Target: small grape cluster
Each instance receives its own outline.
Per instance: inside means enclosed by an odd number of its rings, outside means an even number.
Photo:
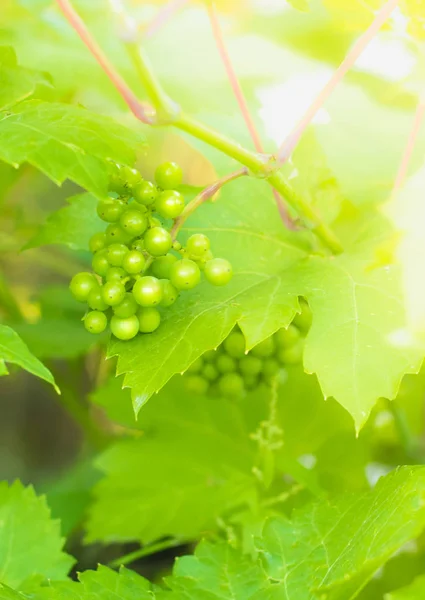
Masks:
[[[89,309],[84,318],[85,328],[92,333],[101,333],[107,328],[109,318],[111,332],[120,340],[130,340],[140,333],[151,333],[160,326],[161,314],[157,307],[170,307],[176,300],[180,291],[192,289],[200,283],[202,270],[207,281],[216,286],[226,285],[232,278],[232,266],[226,259],[214,258],[210,249],[210,240],[203,234],[194,234],[188,239],[185,247],[172,236],[172,226],[185,208],[184,196],[177,190],[182,181],[182,169],[175,163],[166,163],[159,166],[155,173],[156,184],[143,179],[137,170],[113,165],[110,180],[110,196],[97,204],[97,215],[108,224],[105,231],[94,234],[90,240],[89,246],[93,254],[92,267],[94,273],[82,272],[75,275],[70,284],[71,293],[77,300],[88,304]]]
[[[210,350],[194,362],[184,374],[185,386],[188,391],[201,395],[208,394],[213,396],[234,399],[240,398],[249,391],[253,391],[262,385],[271,385],[276,378],[280,370],[286,366],[302,362],[305,332],[309,327],[311,315],[306,307],[305,311],[287,329],[283,328],[256,346],[249,352],[245,354],[245,337],[237,326],[216,350]]]

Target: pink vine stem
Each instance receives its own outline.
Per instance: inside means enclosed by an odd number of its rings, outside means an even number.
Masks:
[[[394,197],[396,195],[403,185],[407,175],[409,165],[419,132],[425,116],[425,98],[422,98],[418,103],[415,115],[414,120],[402,158],[395,180],[392,193]]]
[[[255,149],[260,153],[264,153],[263,145],[249,110],[245,96],[234,68],[225,44],[217,13],[216,7],[213,1],[208,4],[208,13],[215,42],[223,64],[227,74],[229,82],[254,145]],[[289,214],[285,204],[277,191],[273,189],[273,193],[281,219],[287,228],[294,229],[294,224]]]
[[[165,6],[160,9],[155,17],[151,22],[146,28],[144,32],[144,37],[147,39],[151,37],[169,21],[173,15],[177,12],[187,4],[188,4],[189,0],[170,0]]]
[[[150,106],[140,101],[129,87],[121,76],[117,72],[99,46],[92,37],[81,18],[76,12],[68,0],[55,0],[65,16],[104,71],[132,112],[137,119],[147,124],[154,124],[154,111]]]
[[[311,122],[337,85],[343,78],[347,72],[353,65],[389,17],[398,4],[399,0],[388,0],[377,14],[374,20],[370,26],[360,38],[356,42],[336,71],[320,93],[311,105],[301,120],[295,127],[281,145],[277,155],[278,161],[281,165],[288,160],[302,135],[304,131]]]

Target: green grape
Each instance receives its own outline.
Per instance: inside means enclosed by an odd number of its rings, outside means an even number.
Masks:
[[[127,187],[131,188],[141,183],[143,180],[141,175],[137,169],[131,168],[127,166],[123,166],[121,169],[121,175],[122,179],[126,182]]]
[[[159,215],[166,219],[174,219],[178,217],[183,212],[185,205],[185,201],[183,195],[178,192],[174,190],[167,190],[159,194],[155,202],[155,209]]]
[[[146,261],[144,255],[140,251],[136,250],[130,250],[125,256],[123,260],[122,266],[126,272],[132,275],[138,274],[142,272],[145,267]]]
[[[148,225],[146,216],[139,210],[130,208],[123,213],[120,219],[120,224],[123,230],[125,231],[133,237],[138,236],[142,234],[146,231]]]
[[[149,218],[149,228],[153,228],[158,227],[162,228],[162,224],[160,220],[157,218],[150,215]]]
[[[208,261],[205,265],[204,273],[206,278],[208,282],[216,286],[221,286],[225,285],[231,281],[233,274],[233,270],[230,262],[224,259],[218,258],[214,258]]]
[[[165,190],[172,190],[181,185],[183,176],[182,170],[180,166],[174,162],[167,162],[158,166],[155,172],[155,178],[157,185],[161,188]]]
[[[204,364],[202,357],[200,357],[194,361],[188,368],[186,372],[189,373],[199,373],[201,370]]]
[[[218,388],[221,395],[227,398],[238,398],[242,396],[245,388],[244,383],[242,378],[239,374],[235,373],[228,373],[223,375],[222,375],[218,381]]]
[[[139,308],[136,302],[132,293],[127,291],[121,303],[113,307],[114,314],[120,318],[127,318],[135,314]]]
[[[111,281],[105,283],[101,289],[103,301],[109,306],[116,306],[122,302],[125,296],[126,292],[124,285],[120,282],[116,281]]]
[[[163,294],[163,289],[161,283],[157,278],[150,276],[144,276],[136,281],[133,288],[133,294],[137,303],[144,307],[156,306],[161,302]]]
[[[243,382],[244,380],[244,385],[245,389],[249,390],[253,390],[257,388],[259,386],[260,382],[258,375],[244,375]]]
[[[106,243],[106,236],[104,232],[100,232],[95,234],[90,238],[89,244],[89,248],[92,253],[94,253],[101,250],[105,247]]]
[[[146,251],[145,250],[144,240],[142,238],[138,238],[133,241],[132,246],[131,246],[133,250],[136,250],[140,252]]]
[[[110,223],[114,223],[118,221],[125,210],[126,204],[118,199],[108,199],[99,201],[97,208],[97,213],[100,218],[104,221]]]
[[[300,338],[301,334],[297,327],[293,325],[289,325],[287,329],[282,328],[274,334],[274,338],[278,347],[281,348],[286,348],[291,346],[298,342]]]
[[[202,370],[202,376],[209,381],[214,381],[219,375],[219,373],[217,369],[214,365],[210,363],[205,365]]]
[[[174,263],[178,261],[177,257],[171,254],[167,254],[166,256],[162,256],[155,259],[150,268],[152,275],[160,279],[169,279],[171,268]]]
[[[161,317],[159,311],[155,308],[151,307],[139,308],[137,315],[139,322],[139,328],[141,333],[151,333],[155,331],[160,325]]]
[[[161,227],[153,227],[146,232],[144,236],[144,242],[146,250],[154,257],[164,256],[168,253],[172,246],[172,239],[170,233],[165,229]]]
[[[168,279],[161,279],[160,281],[162,288],[162,299],[160,305],[164,307],[168,307],[172,305],[176,300],[178,296],[178,292]]]
[[[179,241],[175,240],[172,245],[172,249],[178,252],[180,252],[182,249],[182,245]]]
[[[119,164],[114,163],[111,168],[109,186],[109,190],[116,193],[121,196],[125,196],[128,192],[127,188],[126,183],[122,175],[122,169]]]
[[[158,192],[157,188],[149,181],[143,181],[134,187],[133,192],[134,198],[136,202],[145,206],[149,206],[153,204],[157,196]]]
[[[242,374],[247,376],[252,375],[256,376],[260,374],[263,365],[261,359],[250,354],[249,354],[239,359],[239,369]]]
[[[171,282],[177,290],[183,290],[192,289],[198,285],[200,281],[200,271],[198,265],[193,261],[189,259],[181,259],[173,264],[170,271],[170,280]]]
[[[99,334],[103,332],[106,328],[108,323],[106,315],[102,312],[101,312],[95,310],[88,313],[87,314],[84,319],[84,325],[87,331],[94,334]]]
[[[302,362],[303,353],[304,345],[304,340],[301,339],[296,343],[289,347],[285,348],[281,348],[278,353],[278,358],[279,362],[283,365],[289,364],[292,365],[297,364]]]
[[[107,251],[107,258],[110,265],[116,267],[121,267],[123,263],[123,260],[125,256],[129,251],[126,245],[118,243],[115,243],[108,246]]]
[[[207,380],[202,377],[198,375],[190,375],[185,378],[185,383],[186,389],[190,392],[194,394],[200,395],[204,395],[208,392],[209,384]]]
[[[104,278],[107,272],[110,267],[107,257],[107,249],[102,249],[97,252],[93,257],[92,262],[92,268],[95,273]]]
[[[254,347],[251,351],[251,355],[261,358],[267,358],[273,355],[275,351],[275,342],[273,337],[269,337]]]
[[[100,287],[96,287],[90,291],[87,301],[89,307],[96,311],[103,311],[107,310],[108,306],[104,301],[102,295]]]
[[[201,271],[204,271],[207,263],[208,262],[213,259],[213,255],[211,251],[209,250],[201,257],[195,257],[191,255],[193,259],[198,265]]]
[[[302,332],[306,333],[310,329],[312,322],[313,317],[312,312],[308,304],[303,300],[300,301],[301,312],[294,317],[293,321],[293,325],[299,328]]]
[[[76,300],[80,302],[86,302],[90,293],[93,289],[97,289],[99,285],[96,279],[93,274],[86,272],[80,272],[73,277],[70,283],[70,289],[71,293]]]
[[[218,355],[217,352],[219,351],[212,349],[210,350],[209,350],[203,354],[203,359],[208,362],[214,362],[216,359]]]
[[[106,281],[110,282],[113,281],[117,281],[119,282],[126,278],[127,274],[122,267],[110,267],[106,273],[105,277]]]
[[[245,339],[242,333],[237,331],[233,331],[226,339],[223,344],[225,350],[231,357],[236,358],[242,358],[245,354]]]
[[[264,377],[268,380],[270,378],[274,377],[279,372],[280,368],[278,361],[273,358],[267,358],[267,359],[263,361],[263,366],[262,373]]]
[[[189,238],[186,245],[187,252],[195,257],[203,257],[210,249],[210,240],[206,235],[198,233],[191,236]]]
[[[217,357],[216,366],[220,373],[226,373],[235,371],[237,366],[235,359],[227,354],[221,354]]]
[[[114,223],[109,225],[106,229],[105,233],[106,237],[106,245],[108,246],[115,243],[118,243],[126,245],[130,243],[132,239],[132,236],[121,228],[120,225]]]
[[[133,315],[127,318],[120,318],[115,315],[111,318],[110,325],[111,331],[118,339],[127,341],[135,337],[139,331],[139,321],[136,315]]]

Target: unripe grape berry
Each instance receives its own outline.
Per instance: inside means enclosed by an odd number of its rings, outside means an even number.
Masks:
[[[233,274],[233,270],[230,262],[224,259],[220,258],[215,258],[208,261],[205,266],[204,273],[207,280],[212,284],[216,286],[221,286],[225,285],[231,281]]]
[[[182,245],[179,241],[175,240],[172,245],[173,250],[177,251],[178,252],[182,249]]]
[[[150,269],[152,274],[159,279],[169,279],[171,268],[174,263],[178,261],[177,257],[171,254],[166,254],[168,255],[156,258],[152,264]]]
[[[236,362],[234,358],[227,354],[222,354],[217,357],[216,366],[220,373],[226,373],[235,371],[237,366]]]
[[[133,237],[138,236],[142,234],[146,231],[148,225],[146,216],[139,210],[130,208],[123,213],[120,219],[120,224],[124,231],[125,231]]]
[[[122,266],[126,272],[132,275],[141,273],[145,267],[146,261],[144,255],[140,251],[136,250],[130,250],[125,256],[123,260]]]
[[[287,329],[282,328],[274,334],[274,338],[278,347],[281,348],[287,348],[297,343],[301,336],[299,329],[293,325],[289,325]]]
[[[203,367],[202,372],[202,376],[209,381],[214,381],[219,376],[219,372],[216,367],[212,364],[207,364]]]
[[[109,186],[109,190],[116,193],[121,196],[125,196],[128,192],[125,180],[122,176],[122,167],[115,163],[111,165]]]
[[[206,235],[198,233],[190,236],[187,242],[186,247],[188,253],[196,257],[203,257],[206,252],[210,249],[210,240]]]
[[[271,358],[267,358],[263,363],[262,375],[268,380],[272,377],[274,377],[279,372],[280,368],[279,364],[276,359]]]
[[[271,336],[261,342],[251,350],[251,355],[261,358],[266,358],[270,357],[274,354],[276,345],[273,336]]]
[[[127,275],[123,268],[119,267],[110,267],[107,271],[105,277],[106,281],[109,282],[117,281],[119,282],[123,280]]]
[[[121,178],[126,182],[127,187],[132,188],[143,181],[141,174],[137,170],[124,165],[121,169]]]
[[[201,376],[197,375],[191,375],[185,378],[185,383],[186,389],[190,392],[194,394],[200,395],[204,395],[208,392],[209,386],[208,381]]]
[[[167,230],[162,227],[154,227],[149,229],[144,236],[144,240],[146,251],[150,254],[155,257],[163,256],[168,253],[172,246],[172,239],[170,234]]]
[[[95,288],[90,291],[87,302],[90,308],[96,311],[103,311],[107,310],[108,306],[104,301],[102,295],[100,286]]]
[[[302,362],[304,343],[303,339],[298,341],[298,342],[290,346],[291,347],[281,348],[278,353],[278,358],[279,362],[283,365],[289,364],[292,365],[297,364]]]
[[[139,322],[139,328],[141,333],[152,333],[158,328],[160,324],[161,318],[160,314],[158,310],[152,307],[146,307],[144,308],[140,308],[137,315]]]
[[[238,398],[242,396],[244,392],[244,383],[242,377],[236,373],[227,373],[221,377],[218,381],[218,388],[221,395],[227,398]]]
[[[218,354],[216,353],[219,351],[212,349],[204,353],[202,358],[207,362],[215,362],[217,358]]]
[[[256,375],[244,375],[243,382],[244,380],[244,385],[245,389],[249,390],[253,390],[257,388],[260,384],[260,380],[258,376]]]
[[[110,223],[114,223],[118,221],[123,213],[126,207],[125,203],[118,199],[109,199],[105,200],[101,200],[98,204],[97,207],[97,213],[100,218],[104,221]]]
[[[89,248],[92,253],[94,253],[104,248],[106,244],[106,236],[104,232],[100,232],[95,234],[90,238],[89,244]]]
[[[183,195],[178,192],[174,190],[167,190],[159,194],[155,202],[155,209],[159,215],[166,219],[174,219],[178,217],[183,211],[185,206],[185,201]]]
[[[118,339],[123,340],[129,340],[135,337],[139,331],[139,321],[136,315],[133,315],[127,318],[120,318],[115,315],[111,319],[110,325],[111,331]]]
[[[295,326],[305,333],[310,329],[312,322],[313,317],[312,312],[308,304],[303,300],[300,301],[301,312],[294,317],[293,324]]]
[[[104,277],[110,267],[107,257],[107,249],[102,249],[97,252],[93,257],[92,262],[92,268],[95,273],[102,277]]]
[[[73,296],[77,301],[82,302],[86,302],[91,291],[99,287],[99,285],[96,279],[93,274],[86,272],[82,272],[75,275],[72,279],[70,283],[70,290]]]
[[[223,344],[225,350],[231,357],[236,358],[242,358],[245,354],[245,339],[242,333],[237,331],[233,331],[226,339]]]
[[[212,252],[209,250],[205,252],[203,256],[198,257],[191,255],[193,259],[198,265],[201,271],[204,271],[207,263],[208,262],[214,258]]]
[[[159,187],[165,190],[170,190],[174,189],[179,186],[182,182],[183,174],[181,167],[177,163],[173,162],[167,162],[158,166],[155,172],[155,181]]]
[[[177,300],[178,294],[177,290],[168,279],[160,279],[160,283],[162,287],[162,299],[160,305],[164,307],[168,307],[172,305]]]
[[[154,277],[150,276],[144,276],[136,281],[133,288],[133,294],[137,303],[144,307],[156,306],[161,302],[163,293],[160,281]]]
[[[243,357],[239,361],[239,368],[240,372],[244,375],[255,375],[255,376],[259,375],[262,369],[262,361],[257,357],[253,356],[249,354]]]
[[[123,284],[117,281],[111,281],[105,283],[101,289],[103,301],[109,306],[115,306],[121,303],[125,296],[126,292],[125,288]]]
[[[202,357],[200,357],[194,361],[188,368],[186,372],[194,374],[195,373],[199,373],[203,367],[204,363]]]
[[[170,271],[170,280],[171,282],[177,290],[183,290],[192,289],[198,285],[200,281],[200,271],[198,265],[193,261],[189,259],[182,259],[173,264]]]
[[[129,251],[126,245],[118,243],[114,243],[107,247],[107,257],[108,261],[111,266],[118,267],[122,266],[123,260],[125,256]]]
[[[120,304],[113,307],[114,314],[120,318],[127,318],[135,314],[139,308],[136,302],[132,293],[131,292],[127,292],[124,297]]]
[[[131,247],[134,250],[138,250],[136,251],[143,252],[145,249],[145,247],[143,238],[137,238],[132,242]]]
[[[143,181],[134,187],[133,192],[134,198],[136,202],[145,206],[149,206],[153,204],[158,194],[158,190],[151,182],[147,181]]]
[[[84,321],[84,325],[87,331],[91,333],[98,334],[103,332],[106,328],[108,322],[106,316],[103,312],[95,311],[91,311],[85,316]]]
[[[114,223],[109,225],[106,229],[105,233],[106,237],[106,243],[108,246],[114,243],[118,243],[126,245],[130,243],[133,237],[127,232],[123,230],[119,224]]]

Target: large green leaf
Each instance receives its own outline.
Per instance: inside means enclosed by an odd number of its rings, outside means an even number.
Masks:
[[[254,502],[256,498],[256,479],[252,471],[256,461],[256,444],[248,435],[255,431],[264,413],[264,400],[255,397],[241,407],[230,401],[187,395],[183,388],[173,384],[164,390],[154,403],[149,404],[141,414],[138,426],[144,430],[143,435],[114,443],[95,463],[104,476],[94,489],[95,502],[90,509],[87,527],[89,540],[115,541],[138,540],[148,543],[165,535],[171,535],[181,539],[194,539],[203,531],[216,527],[215,519],[227,511]],[[117,404],[125,398],[119,396],[115,398]]]
[[[26,345],[14,330],[7,326],[0,324],[0,358],[3,363],[3,374],[5,374],[4,362],[16,364],[29,372],[53,385],[57,391],[59,391],[55,383],[53,376],[49,370],[31,353]]]
[[[18,481],[10,487],[3,481],[0,485],[0,582],[13,587],[18,587],[28,578],[36,574],[57,579],[65,578],[73,562],[72,558],[62,552],[63,540],[60,535],[60,525],[58,521],[52,521],[44,497],[37,497],[31,487],[25,488]]]
[[[415,579],[410,585],[386,595],[385,596],[385,600],[421,600],[424,598],[425,590],[425,576],[422,576]]]
[[[36,235],[27,243],[26,248],[30,248],[52,244],[64,244],[75,250],[88,250],[89,239],[95,233],[104,229],[104,224],[98,216],[96,211],[97,201],[91,194],[87,193],[74,196],[68,199],[69,205],[51,214],[46,221],[40,228]]]
[[[51,85],[47,76],[39,72],[22,68],[18,66],[15,52],[10,46],[0,46],[0,110],[3,110],[17,103],[27,99],[33,95],[38,85]]]
[[[38,168],[59,185],[68,178],[98,196],[105,196],[107,191],[108,177],[106,160],[111,159],[124,164],[133,165],[135,158],[135,149],[143,144],[143,138],[139,132],[125,127],[107,117],[90,112],[78,106],[31,100],[22,103],[0,114],[0,159],[16,166],[24,162],[28,162]]]
[[[397,550],[420,533],[425,524],[425,469],[421,467],[404,467],[381,479],[374,490],[365,493],[344,496],[330,503],[325,502],[307,507],[295,513],[291,521],[280,517],[267,522],[257,548],[263,557],[268,576],[274,581],[276,596],[283,599],[313,599],[323,594],[333,600],[343,600],[353,598],[378,569]]]

